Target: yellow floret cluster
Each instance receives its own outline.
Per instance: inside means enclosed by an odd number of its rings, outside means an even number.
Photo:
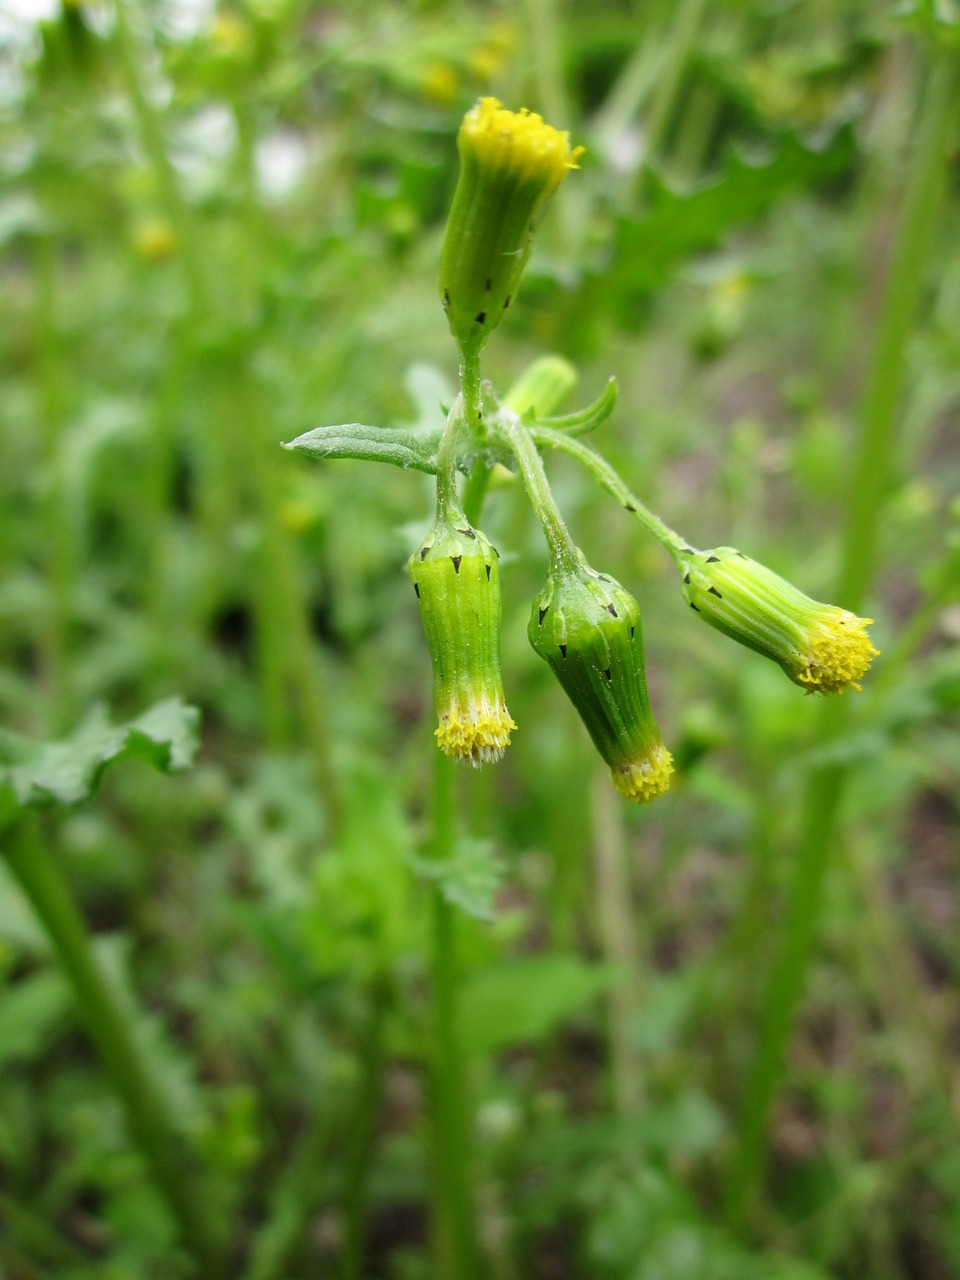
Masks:
[[[470,149],[480,161],[497,166],[510,166],[528,178],[540,180],[551,189],[559,185],[568,170],[577,168],[577,161],[584,151],[583,146],[571,149],[568,132],[560,131],[545,123],[541,116],[524,108],[517,112],[506,109],[495,97],[484,97],[464,117],[459,136],[460,146]]]
[[[452,758],[477,766],[498,761],[511,741],[511,731],[517,728],[504,703],[491,704],[487,699],[465,703],[452,702],[439,713],[439,725],[435,733],[441,750]]]
[[[841,692],[848,688],[860,690],[859,680],[869,668],[872,660],[879,652],[871,643],[866,627],[874,620],[861,618],[850,611],[834,608],[825,612],[807,634],[807,645],[794,679],[810,692]]]
[[[661,745],[656,745],[646,757],[625,762],[611,768],[611,779],[616,790],[628,799],[643,803],[650,802],[668,791],[673,770],[672,755]]]

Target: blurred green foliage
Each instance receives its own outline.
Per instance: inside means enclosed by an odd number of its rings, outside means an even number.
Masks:
[[[489,346],[485,372],[502,392],[545,350],[576,365],[584,402],[617,375],[621,402],[596,440],[646,502],[703,546],[734,542],[820,600],[832,598],[868,356],[930,66],[959,56],[947,6],[859,1],[468,4],[250,0],[238,5],[94,0],[0,15],[0,721],[3,800],[58,799],[36,828],[74,887],[101,962],[197,1158],[231,1253],[227,1274],[258,1280],[326,1275],[411,1280],[437,1275],[429,1246],[430,1155],[422,1069],[429,1051],[428,894],[439,870],[425,858],[432,737],[428,665],[404,563],[430,519],[431,481],[415,471],[293,457],[278,446],[323,422],[440,428],[457,370],[434,279],[462,114],[483,91],[543,111],[589,151],[546,218],[518,301]],[[579,722],[526,642],[526,620],[547,556],[514,480],[493,487],[483,523],[503,555],[505,690],[519,730],[503,764],[462,779],[463,840],[439,887],[458,913],[460,1015],[483,1274],[499,1280],[813,1280],[817,1277],[936,1280],[960,1274],[958,841],[960,259],[955,151],[912,333],[871,606],[880,657],[838,736],[824,743],[816,707],[774,669],[689,618],[667,560],[563,458],[548,462],[559,500],[584,551],[641,598],[652,698],[679,771],[674,791],[644,813],[620,808]],[[161,1280],[192,1270],[36,920],[0,859],[0,1272],[18,1280]],[[721,1208],[737,1157],[735,1134],[785,916],[806,778],[828,758],[849,766],[816,952],[766,1139],[771,1157],[744,1219],[728,1222]],[[177,697],[201,710],[200,748],[192,769],[168,779],[121,755],[186,764],[187,745],[144,710]]]

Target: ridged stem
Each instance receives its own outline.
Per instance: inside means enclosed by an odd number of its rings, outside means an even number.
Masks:
[[[430,890],[431,932],[431,1042],[429,1068],[429,1096],[433,1154],[434,1218],[432,1228],[437,1280],[473,1280],[478,1272],[478,1251],[471,1191],[471,1151],[464,1066],[459,1042],[457,969],[456,912],[436,884]],[[468,510],[464,513],[457,490],[457,450],[462,427],[482,435],[479,349],[461,349],[461,395],[449,414],[439,448],[437,482],[437,503],[439,515],[463,514],[471,524],[478,522],[486,489],[486,473],[468,496]],[[439,861],[454,858],[457,840],[456,797],[457,766],[446,755],[433,748],[433,798],[430,855]]]
[[[554,355],[542,357],[524,371],[508,391],[503,401],[504,407],[521,416],[529,410],[539,417],[550,415],[558,409],[577,381],[577,375],[573,367],[560,357]],[[478,459],[470,473],[463,491],[463,507],[471,523],[476,523],[488,489],[492,471],[483,459]]]
[[[433,1151],[434,1206],[433,1237],[437,1280],[474,1280],[478,1273],[478,1255],[471,1191],[471,1147],[466,1098],[466,1083],[458,1029],[458,970],[456,909],[448,903],[438,886],[431,888],[431,972],[432,986],[430,1080],[430,1105]],[[438,750],[433,749],[433,796],[431,856],[440,861],[454,857],[457,835],[456,810],[456,764]]]

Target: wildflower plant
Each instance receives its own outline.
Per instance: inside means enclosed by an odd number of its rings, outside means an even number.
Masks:
[[[436,520],[409,563],[433,667],[438,746],[449,757],[478,766],[500,759],[516,728],[505,703],[500,662],[500,586],[497,551],[477,526],[491,470],[497,464],[518,470],[550,551],[549,579],[532,606],[528,637],[578,711],[620,794],[643,804],[668,790],[673,766],[650,705],[645,674],[640,605],[612,576],[590,567],[567,527],[546,478],[541,453],[552,448],[572,455],[674,560],[689,608],[712,627],[779,664],[789,678],[809,693],[838,693],[857,688],[876,653],[866,630],[869,621],[841,608],[815,602],[770,570],[731,547],[699,552],[648,509],[602,456],[580,439],[601,425],[616,404],[616,383],[612,378],[594,405],[564,417],[549,417],[558,361],[538,361],[524,379],[523,397],[501,401],[480,376],[480,356],[488,338],[514,303],[538,223],[555,192],[584,151],[529,110],[513,112],[487,96],[466,113],[457,138],[461,167],[441,254],[439,293],[460,357],[460,392],[441,431],[425,437],[401,430],[352,424],[314,429],[286,446],[325,458],[350,457],[387,462],[436,475]]]

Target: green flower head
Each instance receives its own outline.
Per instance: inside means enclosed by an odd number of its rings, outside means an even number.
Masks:
[[[686,550],[682,564],[683,594],[691,608],[714,628],[778,663],[791,680],[810,693],[834,693],[860,689],[859,682],[879,652],[872,645],[866,628],[873,620],[861,618],[847,610],[812,600],[770,569],[728,546],[704,552]]]
[[[441,516],[409,563],[408,570],[418,597],[422,623],[433,666],[435,708],[438,717],[437,742],[446,755],[477,766],[500,759],[516,726],[505,705],[500,665],[501,601],[497,551],[481,532],[470,527],[465,518],[450,520]]]
[[[610,767],[613,784],[626,798],[645,803],[668,790],[673,760],[664,746],[650,706],[645,677],[640,612],[637,602],[616,581],[591,569],[582,558],[575,569],[554,568],[534,604],[527,634],[535,651],[547,661],[580,715],[602,758]]]
[[[533,233],[552,194],[582,153],[583,148],[570,149],[569,135],[546,125],[540,116],[524,109],[518,112],[507,110],[493,97],[484,97],[466,114],[458,135],[461,170],[447,226],[441,259],[440,294],[454,337],[462,349],[479,351],[514,299],[531,250]]]

